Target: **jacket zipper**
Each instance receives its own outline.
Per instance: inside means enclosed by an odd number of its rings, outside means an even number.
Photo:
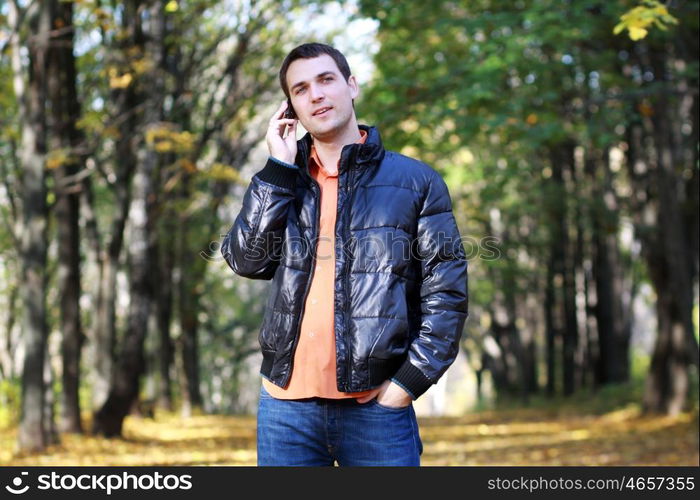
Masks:
[[[350,392],[351,375],[350,351],[348,346],[347,333],[349,328],[350,294],[350,267],[351,263],[349,247],[348,248],[348,254],[346,257],[346,269],[344,274],[345,286],[345,311],[344,316],[345,328],[343,334],[343,342],[345,349],[346,378],[345,383],[345,392]],[[349,245],[351,230],[350,229],[353,186],[352,182],[354,169],[349,166],[348,173],[348,191],[345,209],[347,219],[345,228],[346,238],[344,245]]]

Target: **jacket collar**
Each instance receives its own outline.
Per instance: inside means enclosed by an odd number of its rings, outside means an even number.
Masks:
[[[385,152],[381,140],[380,134],[376,128],[360,124],[359,128],[367,132],[367,137],[364,143],[360,144],[351,144],[344,146],[341,155],[339,175],[350,168],[359,169],[367,168],[380,163],[383,158]],[[298,150],[296,161],[306,176],[310,178],[308,167],[308,163],[312,141],[312,136],[308,132],[297,142]]]

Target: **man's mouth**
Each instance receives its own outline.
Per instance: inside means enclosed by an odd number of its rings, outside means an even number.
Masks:
[[[324,114],[331,109],[333,108],[331,107],[323,107],[325,108],[321,108],[313,113],[312,116],[319,116]]]

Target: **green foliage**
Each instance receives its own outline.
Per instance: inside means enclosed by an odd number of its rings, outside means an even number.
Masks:
[[[597,221],[606,235],[619,234],[622,218],[632,216],[631,184],[625,165],[613,172],[591,172],[585,162],[615,147],[625,147],[627,128],[654,113],[651,103],[634,106],[638,95],[668,92],[668,82],[642,74],[632,56],[636,50],[634,41],[612,33],[622,15],[624,28],[632,30],[651,24],[659,28],[681,17],[688,36],[673,30],[664,33],[664,41],[650,36],[647,43],[668,44],[672,37],[689,47],[697,37],[697,2],[686,2],[673,16],[658,2],[648,0],[634,11],[635,3],[586,0],[573,2],[489,0],[437,2],[370,0],[360,2],[362,14],[380,22],[378,37],[381,46],[374,58],[378,73],[369,88],[363,89],[357,109],[360,120],[378,125],[389,148],[420,158],[438,169],[448,183],[461,233],[477,240],[496,235],[500,258],[488,260],[476,254],[470,264],[470,308],[469,335],[476,350],[489,331],[491,308],[506,289],[518,298],[517,319],[525,314],[527,297],[537,296],[535,303],[541,303],[553,246],[566,235],[573,244],[580,235],[584,252],[590,252],[589,242]],[[633,260],[623,248],[622,271],[636,280],[649,280],[642,259]],[[686,77],[697,86],[697,74],[686,71],[697,62],[684,56],[684,61],[669,68],[675,79]],[[611,210],[598,194],[607,181],[614,186],[618,210]],[[528,333],[542,337],[543,324],[526,324]],[[555,295],[562,296],[562,284],[555,284]],[[554,178],[555,170],[564,171],[561,181]]]

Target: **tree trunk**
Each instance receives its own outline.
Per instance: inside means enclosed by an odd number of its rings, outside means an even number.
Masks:
[[[519,291],[518,285],[515,275],[517,268],[504,268],[500,274],[501,278],[499,288],[503,292],[498,292],[492,306],[492,328],[495,337],[500,344],[506,360],[513,359],[507,374],[513,394],[517,394],[526,406],[529,402],[530,395],[536,390],[534,344],[534,335],[524,327],[518,327],[516,319],[523,316],[518,314],[516,295]],[[505,228],[501,234],[496,233],[496,237],[507,245],[512,240],[509,229]],[[498,279],[495,275],[492,279]]]
[[[576,306],[577,322],[581,329],[579,340],[581,359],[581,375],[580,382],[582,387],[591,387],[593,383],[594,372],[592,358],[593,341],[592,328],[590,320],[588,296],[589,290],[589,263],[587,253],[590,248],[588,241],[588,232],[586,228],[585,208],[586,200],[590,199],[590,190],[586,187],[585,176],[579,167],[575,164],[573,172],[574,178],[575,192],[580,193],[580,198],[574,201],[574,224],[576,235],[573,252],[573,266],[575,273],[576,293],[577,297]],[[578,296],[584,299],[578,301]]]
[[[112,384],[106,401],[95,416],[95,432],[110,436],[121,435],[123,423],[139,393],[139,380],[145,369],[144,350],[144,342],[148,328],[148,321],[154,297],[154,291],[151,273],[152,263],[149,241],[154,235],[152,228],[151,206],[154,189],[153,182],[153,170],[157,159],[154,152],[147,152],[142,150],[139,155],[139,160],[133,186],[134,196],[130,212],[131,228],[130,232],[129,255],[130,285],[129,289],[130,299],[126,329],[119,358],[115,368]]]
[[[95,321],[91,332],[92,348],[92,408],[100,408],[106,401],[114,371],[114,361],[116,354],[116,314],[117,280],[124,239],[124,232],[131,203],[131,184],[136,162],[136,158],[131,147],[133,131],[138,125],[136,114],[130,111],[130,106],[137,106],[137,95],[128,87],[119,99],[120,108],[131,115],[120,128],[120,138],[116,144],[118,168],[114,185],[115,205],[114,214],[110,225],[109,240],[103,249],[100,245],[100,241],[93,215],[89,216],[86,223],[92,247],[97,259],[98,277],[96,285],[96,302]],[[90,179],[85,179],[84,186],[85,213],[94,214],[93,194]]]
[[[93,361],[92,392],[92,403],[94,408],[99,408],[106,400],[113,368],[116,332],[116,316],[115,309],[117,272],[121,242],[117,245],[110,245],[107,252],[98,254],[98,273],[96,301],[95,321],[92,330],[92,357]],[[127,217],[120,218],[118,213],[112,226],[121,225],[117,232],[112,233],[112,242],[122,239],[123,225]]]
[[[198,325],[198,310],[199,296],[196,266],[199,264],[190,256],[195,255],[199,258],[198,253],[191,250],[190,232],[188,228],[190,223],[188,214],[182,213],[179,223],[178,257],[179,261],[180,279],[178,285],[178,304],[181,334],[180,343],[180,353],[182,362],[183,401],[182,413],[186,416],[191,415],[194,410],[202,407],[202,399],[199,384],[199,361],[197,337]],[[189,198],[189,175],[184,175],[182,191],[184,200]]]
[[[482,391],[484,369],[481,368],[476,370],[475,371],[476,382],[475,393],[477,403],[483,403],[483,389]]]
[[[139,142],[135,176],[133,183],[133,199],[130,212],[129,257],[128,263],[130,300],[126,328],[107,399],[95,416],[95,432],[110,436],[121,435],[124,418],[128,415],[139,394],[139,383],[145,369],[144,342],[147,334],[150,314],[155,301],[153,250],[155,246],[152,239],[157,237],[154,208],[156,201],[155,179],[157,175],[158,155],[153,149],[149,148],[141,135]],[[150,43],[137,45],[145,46],[147,57],[155,62],[156,74],[150,74],[151,80],[149,105],[146,109],[144,119],[146,126],[159,126],[162,116],[162,104],[163,94],[158,84],[159,76],[157,72],[161,67],[161,49],[164,18],[162,6],[156,3],[149,12]],[[128,16],[136,41],[141,40],[139,2],[132,2],[128,6],[133,9]],[[145,82],[137,82],[132,85],[145,85]]]
[[[158,254],[158,262],[159,282],[157,304],[157,320],[159,336],[159,349],[158,354],[159,362],[160,384],[158,390],[159,405],[168,410],[173,410],[173,395],[171,375],[171,369],[174,359],[174,350],[170,328],[172,319],[173,301],[173,270],[175,262],[173,248],[169,245],[161,245]],[[177,217],[175,211],[168,208],[163,216],[163,233],[158,241],[170,241],[177,233]],[[168,206],[168,200],[164,200],[163,206]]]
[[[564,170],[574,159],[573,144],[567,143],[552,149],[551,160],[553,190],[552,191],[552,213],[554,226],[552,230],[552,239],[551,243],[555,269],[555,286],[558,281],[562,290],[563,336],[563,394],[568,395],[573,393],[576,388],[580,372],[580,361],[577,357],[579,330],[577,323],[575,301],[575,286],[574,271],[572,267],[568,228],[567,191],[564,176]]]
[[[22,374],[22,388],[21,417],[18,436],[18,448],[23,451],[39,451],[45,448],[50,438],[45,420],[44,411],[45,384],[43,379],[47,336],[46,313],[47,211],[45,177],[46,134],[45,116],[47,56],[51,26],[50,12],[45,3],[32,4],[33,11],[27,14],[33,44],[29,44],[29,76],[27,89],[23,84],[23,69],[19,60],[20,46],[17,33],[24,31],[19,25],[20,14],[15,3],[10,2],[8,14],[10,25],[14,27],[13,40],[13,63],[15,94],[19,102],[22,136],[21,161],[23,168],[22,186],[23,210],[21,238],[22,280],[22,297],[24,305],[23,332],[25,356]]]
[[[49,352],[47,352],[44,358],[43,376],[44,378],[44,410],[43,412],[44,426],[47,438],[47,444],[51,445],[60,443],[58,429],[56,425],[54,408],[56,407],[56,400],[54,388],[55,377],[52,368]],[[49,342],[46,343],[48,348]]]
[[[693,287],[692,259],[689,255],[692,244],[683,226],[684,183],[677,171],[678,158],[674,147],[673,130],[674,116],[669,116],[673,109],[673,102],[664,94],[659,94],[651,120],[655,154],[654,169],[658,199],[657,224],[657,244],[661,252],[650,271],[656,288],[659,329],[645,394],[645,409],[654,412],[662,412],[673,415],[683,410],[687,399],[689,383],[689,368],[692,363],[697,365],[698,345],[694,335],[692,321]],[[652,51],[651,58],[654,73],[660,80],[665,80],[666,68],[665,55],[661,52],[656,53]]]
[[[687,165],[691,173],[690,177],[686,183],[686,202],[684,207],[684,213],[685,221],[684,227],[688,229],[689,235],[689,245],[688,256],[690,260],[688,266],[692,271],[693,283],[696,287],[700,265],[700,169],[697,168],[698,162],[698,149],[692,142],[686,149],[691,150],[689,161]],[[699,112],[697,95],[688,96],[692,101],[690,115],[690,119],[692,124],[690,137],[697,138],[699,132],[698,128]]]
[[[119,121],[119,135],[116,142],[115,167],[115,180],[112,186],[114,192],[115,204],[114,214],[110,222],[109,239],[101,248],[94,215],[93,195],[89,178],[84,181],[84,198],[87,214],[93,214],[87,219],[90,241],[97,258],[98,278],[96,285],[96,318],[91,332],[92,356],[92,406],[96,409],[102,408],[107,399],[114,374],[114,361],[116,353],[116,286],[124,238],[124,231],[131,202],[131,184],[137,160],[134,151],[134,135],[141,125],[141,113],[137,110],[143,98],[136,89],[134,83],[127,87],[113,90],[112,94],[116,116],[127,117]],[[131,1],[125,3],[122,20],[122,28],[127,36],[121,40],[121,46],[114,49],[120,51],[127,59],[129,53],[141,52],[143,41],[138,12],[139,2]]]
[[[488,308],[491,319],[490,333],[492,338],[498,346],[498,352],[486,353],[490,359],[488,364],[492,373],[495,387],[499,397],[506,396],[521,397],[526,404],[531,390],[529,386],[530,379],[528,371],[533,363],[529,358],[529,351],[527,342],[523,342],[523,334],[516,325],[517,311],[515,295],[517,291],[517,284],[514,274],[517,270],[513,267],[506,266],[497,275],[491,267],[488,271],[491,281],[497,283],[494,298]],[[487,223],[487,232],[493,235],[507,247],[511,244],[510,230],[494,220],[494,223]]]
[[[645,389],[644,400],[644,407],[646,411],[657,413],[666,413],[674,416],[684,409],[687,398],[689,385],[688,370],[689,361],[686,349],[687,345],[682,325],[671,317],[673,306],[671,296],[659,296],[657,303],[658,332]]]
[[[629,344],[631,333],[631,302],[623,305],[623,297],[630,291],[625,289],[624,271],[622,267],[618,241],[619,229],[618,207],[610,176],[607,153],[602,157],[592,149],[586,159],[586,168],[593,186],[592,197],[594,203],[591,216],[593,231],[593,274],[595,282],[597,300],[595,310],[598,338],[596,366],[596,385],[625,382],[629,379]]]
[[[61,431],[82,433],[79,398],[80,364],[83,335],[81,326],[79,301],[81,293],[80,272],[79,187],[69,178],[77,173],[82,163],[73,149],[80,139],[76,126],[81,111],[77,100],[75,63],[73,53],[73,3],[52,2],[52,26],[60,28],[59,33],[53,38],[48,65],[48,80],[50,111],[49,143],[53,154],[61,153],[56,161],[61,163],[54,170],[56,200],[54,212],[57,224],[58,256],[58,284],[61,308],[62,358],[63,365],[62,376],[63,389],[62,398]]]
[[[17,370],[15,363],[14,355],[17,342],[13,341],[12,335],[16,321],[16,311],[19,292],[19,286],[10,283],[8,287],[9,291],[7,302],[8,306],[7,317],[4,327],[6,335],[0,348],[0,378],[5,379],[13,379],[17,374]]]
[[[555,259],[554,255],[550,255],[547,271],[545,290],[544,308],[545,324],[546,350],[546,372],[547,376],[546,387],[546,395],[552,398],[556,392],[556,340],[559,335],[556,323],[556,317],[555,286],[554,282],[555,270]]]

